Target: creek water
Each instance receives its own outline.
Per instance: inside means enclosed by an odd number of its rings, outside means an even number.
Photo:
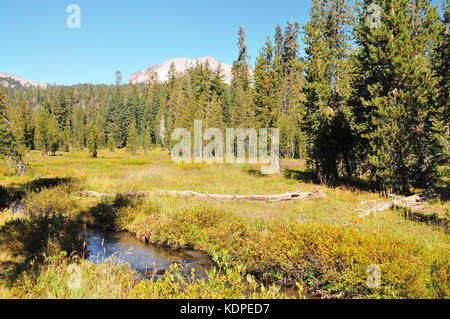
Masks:
[[[191,269],[195,269],[196,277],[204,277],[207,271],[216,265],[207,255],[197,251],[186,249],[180,249],[178,250],[156,246],[144,243],[136,238],[131,234],[126,232],[104,232],[89,230],[84,233],[87,238],[87,249],[89,252],[89,260],[97,264],[113,259],[118,263],[128,263],[143,277],[157,277],[162,276],[169,267],[176,262],[180,267],[180,272],[189,276]]]
[[[144,243],[131,234],[126,232],[104,232],[92,230],[88,230],[84,234],[87,238],[87,249],[89,252],[89,260],[97,264],[113,259],[118,263],[129,263],[133,269],[135,269],[141,277],[152,278],[156,279],[163,276],[165,272],[172,264],[176,263],[179,265],[180,273],[187,277],[190,277],[191,269],[195,269],[195,277],[198,279],[203,278],[207,279],[206,272],[216,266],[212,259],[205,254],[194,250],[186,249],[174,249],[166,248]],[[296,289],[281,287],[281,291],[292,297],[298,296]]]

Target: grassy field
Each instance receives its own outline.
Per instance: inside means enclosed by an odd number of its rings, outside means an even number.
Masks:
[[[159,196],[139,199],[79,197],[78,190],[116,193],[143,190],[191,190],[199,192],[225,194],[277,194],[299,190],[308,191],[319,186],[308,181],[303,160],[282,161],[284,175],[260,176],[258,166],[219,164],[173,164],[165,150],[155,149],[148,155],[131,156],[120,150],[113,152],[101,150],[97,159],[89,158],[86,152],[59,153],[55,156],[43,156],[38,152],[30,152],[28,174],[19,178],[5,163],[0,169],[0,182],[3,194],[0,203],[5,209],[0,215],[1,238],[0,269],[2,280],[0,295],[6,297],[33,298],[107,297],[118,298],[140,297],[145,298],[236,298],[253,297],[286,298],[276,287],[265,288],[270,284],[299,288],[298,297],[310,296],[353,298],[450,298],[449,237],[446,224],[435,223],[435,217],[416,222],[404,211],[392,209],[363,217],[358,214],[358,208],[367,208],[367,201],[388,201],[383,195],[344,187],[334,188],[320,186],[328,197],[286,202],[219,202]],[[125,230],[150,243],[176,248],[186,247],[201,250],[218,260],[221,265],[217,273],[210,273],[210,281],[199,283],[183,283],[181,278],[175,282],[171,273],[157,283],[147,280],[137,281],[130,269],[113,269],[108,265],[97,266],[81,258],[76,259],[81,268],[89,270],[91,287],[82,291],[74,292],[64,286],[70,257],[60,255],[78,245],[66,240],[72,236],[51,237],[39,250],[40,259],[27,245],[30,240],[29,229],[46,226],[47,234],[64,233],[69,222],[115,230]],[[25,210],[48,219],[25,222],[29,217],[13,217],[9,204],[22,197]],[[442,221],[449,217],[450,205],[446,200],[433,199],[428,204],[432,206],[432,213]],[[380,272],[380,287],[369,288],[367,282],[369,265],[378,265]],[[46,221],[59,212],[65,217],[61,220],[52,220],[48,228]],[[252,278],[265,283],[264,289]]]

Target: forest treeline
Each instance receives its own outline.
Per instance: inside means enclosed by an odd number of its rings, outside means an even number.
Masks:
[[[94,158],[100,148],[127,148],[133,155],[141,145],[146,153],[154,144],[169,148],[172,129],[178,127],[193,128],[194,119],[202,119],[205,127],[240,127],[244,128],[277,127],[280,131],[280,156],[291,158],[306,158],[309,167],[325,180],[331,182],[343,177],[366,176],[381,190],[408,192],[411,186],[430,187],[436,182],[436,168],[449,162],[449,4],[445,0],[440,11],[427,0],[378,0],[380,19],[378,24],[376,11],[367,10],[373,1],[364,0],[351,7],[347,0],[313,0],[309,22],[302,26],[295,22],[276,27],[273,37],[268,37],[261,49],[254,65],[250,64],[243,26],[238,31],[238,53],[232,67],[232,82],[226,85],[222,68],[212,69],[207,63],[194,65],[180,75],[172,65],[166,82],[161,83],[153,73],[146,84],[122,84],[121,72],[116,72],[115,85],[97,85],[49,86],[45,88],[5,87],[7,111],[3,111],[0,135],[12,134],[18,155],[35,148],[46,154],[87,148]],[[3,141],[2,153],[7,154],[7,143]]]

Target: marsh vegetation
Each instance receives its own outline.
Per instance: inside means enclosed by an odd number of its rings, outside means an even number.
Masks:
[[[133,198],[122,196],[103,198],[80,196],[78,191],[89,190],[100,192],[125,193],[131,191],[166,189],[225,194],[274,194],[314,189],[318,185],[309,179],[304,163],[300,160],[282,161],[284,174],[263,176],[255,173],[258,167],[244,164],[173,164],[166,150],[155,149],[147,156],[141,151],[133,157],[121,150],[112,151],[100,150],[98,158],[90,158],[86,152],[60,153],[53,157],[43,156],[37,151],[31,151],[28,174],[17,177],[13,168],[2,166],[0,170],[3,210],[0,215],[1,273],[1,293],[3,297],[40,298],[109,298],[145,297],[158,298],[243,298],[252,297],[286,298],[280,287],[296,288],[298,293],[289,297],[312,296],[358,298],[448,298],[450,294],[448,231],[445,224],[435,223],[433,219],[414,220],[404,211],[393,208],[379,213],[362,216],[355,212],[366,201],[387,200],[382,194],[345,186],[335,187],[320,186],[327,196],[287,202],[222,202],[160,196]],[[192,249],[208,255],[217,262],[217,267],[203,280],[190,280],[175,265],[157,280],[140,278],[130,266],[89,262],[83,230],[92,227],[109,231],[126,231],[145,243],[173,249]],[[437,197],[426,202],[436,215],[448,219],[449,205],[445,197]],[[69,289],[66,281],[72,273],[67,268],[74,263],[80,266],[82,289]],[[380,288],[369,288],[367,268],[373,264],[379,265],[381,271]],[[24,206],[12,213],[18,201]]]

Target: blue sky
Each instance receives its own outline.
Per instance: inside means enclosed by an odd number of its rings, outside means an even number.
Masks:
[[[292,19],[301,23],[306,22],[311,1],[271,0],[244,0],[210,1],[196,0],[187,1],[161,0],[131,1],[120,0],[43,0],[33,1],[15,0],[0,2],[0,38],[2,42],[0,53],[0,72],[13,74],[44,83],[69,84],[80,83],[113,83],[115,70],[121,70],[125,81],[134,72],[175,57],[183,57],[196,58],[210,55],[225,63],[231,64],[237,55],[237,32],[239,25],[245,26],[249,51],[253,63],[267,36],[273,36],[275,26]],[[66,12],[67,6],[73,3],[81,7],[81,29],[69,29],[66,25],[67,17],[71,14]]]
[[[195,57],[212,56],[224,63],[231,64],[237,55],[237,31],[240,24],[246,28],[248,51],[253,63],[267,36],[272,37],[277,24],[285,25],[286,21],[293,20],[303,24],[307,22],[311,1],[305,0],[207,0],[178,1],[172,0],[68,0],[1,0],[0,5],[0,72],[13,74],[43,83],[69,84],[84,83],[113,83],[115,70],[121,70],[125,81],[134,72],[176,57]],[[67,17],[71,14],[65,11],[71,3],[81,6],[81,29],[69,29],[66,24]]]

